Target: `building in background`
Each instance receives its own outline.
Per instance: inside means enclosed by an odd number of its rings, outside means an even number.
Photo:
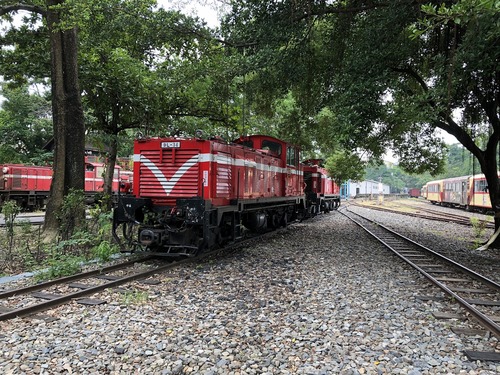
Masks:
[[[386,195],[390,194],[390,186],[377,181],[372,180],[358,181],[349,180],[341,185],[341,198],[346,199],[350,198],[354,198],[357,196],[376,196],[381,194]]]

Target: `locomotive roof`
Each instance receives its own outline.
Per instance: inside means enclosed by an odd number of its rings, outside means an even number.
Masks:
[[[273,137],[274,136],[262,135],[257,134],[255,135],[250,135],[242,136],[232,142],[237,143],[243,142],[247,140],[260,140],[260,141],[264,140],[268,140],[289,145],[294,146],[293,144],[283,140]]]

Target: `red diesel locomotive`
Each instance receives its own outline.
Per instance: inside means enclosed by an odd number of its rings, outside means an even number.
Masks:
[[[242,237],[244,231],[261,232],[284,226],[291,221],[308,217],[320,212],[320,207],[311,208],[312,204],[321,205],[322,200],[308,201],[304,192],[304,166],[299,161],[299,149],[293,145],[269,136],[255,135],[240,138],[231,143],[217,139],[185,138],[152,138],[135,140],[134,148],[133,195],[120,197],[113,219],[113,234],[119,242],[118,227],[122,229],[124,238],[132,245],[148,250],[169,255],[196,255],[205,249],[221,246]],[[321,184],[315,184],[318,191],[317,197],[321,198]]]
[[[30,210],[42,208],[46,205],[49,196],[53,172],[51,166],[31,166],[20,164],[0,164],[0,204],[8,200],[14,201],[25,210]],[[85,195],[88,203],[93,202],[96,194],[102,192],[103,184],[103,173],[105,165],[91,157],[86,157],[85,168]],[[120,167],[116,166],[112,188],[114,192],[128,193],[128,176],[125,177],[127,181],[124,181],[120,176]]]
[[[303,171],[305,187],[304,189],[309,209],[313,215],[319,212],[328,212],[339,207],[340,203],[340,188],[331,177],[328,176],[328,172],[322,165],[322,159],[310,159],[303,162]]]

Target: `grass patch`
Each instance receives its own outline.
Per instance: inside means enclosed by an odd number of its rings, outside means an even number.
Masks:
[[[129,291],[125,292],[122,296],[122,304],[127,305],[133,305],[142,304],[148,301],[149,297],[148,293],[144,291],[134,290],[133,291]]]
[[[31,224],[27,221],[19,221],[19,215],[21,211],[15,202],[6,202],[1,208],[6,218],[6,227],[0,230],[0,265],[3,275],[10,275],[30,271],[38,271],[36,279],[38,281],[62,277],[80,272],[84,263],[90,260],[96,260],[101,263],[109,261],[113,255],[119,252],[119,248],[113,241],[111,232],[112,224],[112,218],[111,213],[102,211],[98,206],[87,211],[91,218],[70,235],[66,230],[54,243],[47,244],[43,242],[43,234],[41,226]],[[67,207],[67,211],[72,212]]]

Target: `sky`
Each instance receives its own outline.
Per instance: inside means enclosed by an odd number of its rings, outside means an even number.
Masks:
[[[196,15],[199,17],[204,19],[209,27],[216,27],[219,23],[219,17],[218,12],[213,5],[206,4],[211,1],[197,0],[157,0],[158,6],[168,9],[176,9],[181,10],[184,14],[191,15]]]

